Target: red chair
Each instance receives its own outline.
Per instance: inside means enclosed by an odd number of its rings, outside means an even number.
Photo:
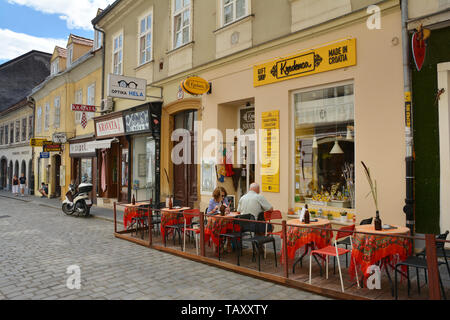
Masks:
[[[265,235],[275,235],[280,237],[282,241],[282,233],[281,231],[275,232],[268,232],[268,226],[271,221],[277,219],[282,219],[282,216],[281,211],[277,210],[272,210],[274,211],[268,211],[264,212],[264,220],[267,222],[266,225]],[[266,243],[264,246],[264,258],[266,258]]]
[[[309,284],[311,284],[312,257],[314,254],[319,255],[326,256],[326,279],[328,279],[328,257],[331,256],[336,257],[338,262],[338,266],[341,284],[342,292],[344,292],[344,288],[341,269],[340,265],[340,261],[339,257],[348,253],[350,250],[338,247],[337,241],[343,238],[350,237],[350,243],[352,248],[352,236],[355,229],[355,224],[350,226],[345,226],[339,229],[339,230],[334,241],[334,246],[328,246],[324,248],[316,250],[311,251],[310,256]],[[356,263],[354,263],[355,267],[356,277],[358,287],[360,287],[357,272]]]
[[[198,209],[190,209],[188,210],[184,210],[183,215],[184,219],[183,238],[184,236],[183,248],[183,252],[185,252],[186,235],[186,231],[191,232],[194,234],[196,249],[197,255],[199,254],[198,251],[198,236],[200,233],[199,225],[198,224],[194,225],[191,220],[195,217],[199,217],[200,215],[200,210]]]

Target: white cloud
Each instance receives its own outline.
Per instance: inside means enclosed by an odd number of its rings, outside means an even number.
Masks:
[[[0,60],[9,60],[17,57],[23,54],[32,50],[37,50],[45,52],[52,54],[55,46],[57,45],[65,48],[67,43],[67,39],[57,39],[36,37],[21,33],[17,33],[8,29],[0,29],[0,41],[1,45],[0,50]]]
[[[68,29],[79,29],[92,30],[92,26],[91,21],[96,15],[98,8],[105,9],[107,5],[113,3],[115,0],[7,0],[11,4],[16,4],[30,7],[37,11],[48,14],[55,14],[59,15],[59,18],[66,21]]]

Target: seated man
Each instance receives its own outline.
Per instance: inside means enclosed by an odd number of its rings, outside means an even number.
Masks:
[[[48,187],[45,183],[41,183],[41,189],[40,187],[39,191],[41,194],[41,198],[48,197]]]
[[[252,183],[249,188],[249,191],[239,200],[238,209],[237,211],[243,214],[252,214],[256,220],[264,221],[264,211],[272,211],[273,209],[272,205],[260,194],[260,186],[256,183]],[[265,229],[265,224],[259,224],[258,229],[261,231],[258,233],[264,233]],[[268,231],[271,231],[273,229],[272,225],[269,225]]]

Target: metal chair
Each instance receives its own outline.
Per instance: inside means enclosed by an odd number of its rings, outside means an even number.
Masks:
[[[192,232],[194,236],[195,240],[196,250],[197,256],[198,254],[198,235],[200,234],[200,230],[198,227],[194,229],[194,224],[191,220],[195,217],[199,217],[200,213],[200,209],[192,209],[188,210],[185,210],[183,213],[184,220],[183,235],[184,240],[183,245],[183,252],[185,252],[186,242],[186,232]]]
[[[260,264],[260,258],[262,251],[264,251],[264,256],[266,250],[263,249],[263,244],[265,248],[267,243],[272,243],[274,251],[275,264],[277,268],[277,262],[276,247],[275,238],[271,235],[258,235],[260,228],[260,223],[251,222],[249,226],[249,231],[253,233],[253,236],[250,238],[243,238],[242,241],[246,241],[251,242],[253,250],[252,255],[252,261],[254,261],[254,254],[256,248],[256,253],[258,257],[258,271],[261,271]]]
[[[265,228],[265,234],[266,236],[270,235],[274,236],[275,235],[280,237],[280,238],[282,242],[282,233],[281,231],[275,232],[273,232],[273,228],[271,232],[269,232],[268,227],[271,221],[277,219],[282,219],[282,216],[281,211],[277,210],[273,210],[272,212],[268,211],[264,212],[264,220],[267,222]],[[264,258],[266,258],[266,251],[265,249],[264,252]],[[266,250],[266,245],[264,245],[264,247]]]
[[[449,265],[448,260],[450,257],[450,251],[449,249],[445,249],[445,243],[443,242],[436,242],[436,253],[438,258],[444,258],[445,263],[447,268],[447,271],[450,277],[450,269]],[[448,229],[446,232],[437,236],[436,235],[436,240],[446,240],[449,233]],[[426,249],[424,248],[420,253],[416,254],[418,256],[426,257]]]

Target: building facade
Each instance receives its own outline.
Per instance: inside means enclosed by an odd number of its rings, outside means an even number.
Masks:
[[[32,163],[33,151],[29,143],[29,139],[33,136],[34,118],[34,104],[27,99],[27,95],[31,92],[32,88],[41,82],[49,75],[50,67],[50,54],[37,51],[31,51],[23,55],[1,65],[0,66],[0,183],[0,189],[10,190],[13,176],[21,177],[22,172],[27,179],[26,192],[29,193],[29,189],[33,190],[33,168]]]
[[[76,142],[93,140],[94,125],[93,120],[95,112],[72,111],[72,104],[96,106],[100,104],[101,89],[101,54],[93,45],[93,41],[70,34],[66,48],[55,47],[51,62],[51,75],[40,85],[34,88],[30,96],[34,99],[36,112],[35,123],[35,137],[51,141],[58,146],[58,140],[61,146],[59,150],[46,152],[43,146],[34,147],[36,156],[34,160],[35,174],[35,193],[40,188],[41,182],[49,185],[49,197],[62,197],[71,182],[79,183],[85,181],[95,184],[95,162],[90,155],[77,152]],[[95,200],[95,192],[90,196]],[[55,135],[61,137],[56,140]]]

